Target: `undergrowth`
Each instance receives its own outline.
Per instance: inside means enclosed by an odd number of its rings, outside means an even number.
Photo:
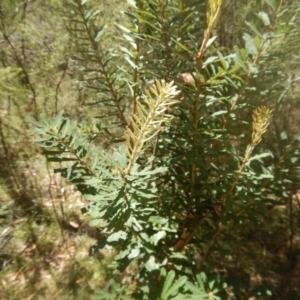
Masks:
[[[26,59],[21,59],[13,69],[5,70],[13,78],[26,80],[25,91],[32,94],[27,105],[19,104],[32,114],[30,120],[36,143],[41,147],[48,163],[84,196],[80,205],[85,216],[79,217],[71,213],[64,217],[64,203],[51,221],[38,223],[36,213],[30,217],[21,240],[33,239],[33,251],[44,264],[51,244],[45,235],[41,246],[37,237],[42,223],[51,231],[54,219],[62,230],[72,231],[83,217],[95,228],[97,242],[88,249],[91,257],[107,251],[114,253],[103,274],[101,260],[75,258],[76,264],[70,265],[64,261],[68,280],[55,281],[70,288],[70,297],[83,297],[84,288],[97,299],[247,299],[254,297],[298,299],[299,293],[297,285],[298,256],[300,251],[297,213],[299,209],[299,127],[293,119],[299,115],[299,98],[296,86],[298,75],[295,41],[299,25],[298,8],[294,5],[274,0],[241,2],[216,0],[202,1],[129,1],[115,21],[104,20],[105,10],[95,1],[55,1],[67,35],[62,39],[68,43],[63,63],[57,66],[61,73],[43,105],[39,97],[46,94],[46,84],[38,94],[38,85],[28,79],[38,77],[26,71]],[[28,197],[28,187],[23,189],[30,202],[22,210],[43,207],[38,200]],[[12,38],[2,24],[2,34],[9,47]],[[7,266],[15,271],[22,266],[15,261]],[[63,86],[68,93],[60,99],[58,95]],[[12,141],[2,134],[2,145]],[[35,280],[37,276],[34,271],[32,288],[38,288]],[[47,112],[48,99],[52,99],[51,112]],[[82,250],[81,245],[74,252],[74,258]],[[76,273],[76,266],[83,269],[82,275]],[[53,268],[53,279],[60,278]],[[61,58],[63,47],[55,54]],[[89,276],[97,276],[89,284]],[[70,85],[78,92],[69,92]],[[18,122],[28,125],[22,117]],[[35,240],[27,233],[34,232]],[[71,241],[63,236],[61,241]],[[75,99],[72,109],[69,104]],[[4,91],[11,94],[18,91]]]

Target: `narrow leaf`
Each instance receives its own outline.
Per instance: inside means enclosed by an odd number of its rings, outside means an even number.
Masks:
[[[175,271],[173,270],[171,270],[168,274],[165,280],[161,296],[162,300],[167,300],[168,291],[172,284],[175,277]]]
[[[181,277],[177,280],[167,292],[165,296],[165,299],[167,299],[171,296],[174,296],[177,292],[178,294],[179,289],[186,283],[187,279],[187,278],[188,277],[185,276]]]

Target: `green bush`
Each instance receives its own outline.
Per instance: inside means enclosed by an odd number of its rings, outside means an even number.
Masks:
[[[78,78],[85,87],[95,91],[93,97],[84,103],[95,107],[95,124],[78,123],[60,113],[52,120],[41,114],[40,120],[30,119],[34,126],[33,131],[40,136],[35,141],[43,148],[49,162],[59,163],[55,171],[74,184],[91,204],[83,210],[90,216],[92,225],[105,232],[106,236],[89,249],[92,256],[101,248],[116,248],[116,255],[110,269],[115,274],[125,274],[129,283],[121,283],[115,275],[107,290],[99,291],[95,299],[247,299],[252,296],[268,296],[271,292],[257,284],[250,283],[250,271],[245,269],[239,279],[231,275],[224,263],[236,258],[231,254],[231,245],[242,246],[244,232],[253,226],[260,226],[270,207],[289,198],[290,183],[296,182],[299,156],[298,149],[299,137],[291,136],[281,126],[276,129],[271,116],[279,113],[278,104],[284,103],[285,98],[270,99],[270,86],[263,86],[259,80],[282,78],[276,72],[276,54],[280,52],[279,46],[292,26],[280,21],[283,12],[282,2],[263,1],[247,23],[248,30],[225,45],[217,34],[225,31],[217,24],[228,7],[221,0],[199,1],[143,1],[129,1],[116,30],[107,30],[94,1],[74,0],[66,1],[63,15],[74,46],[72,58],[78,67]],[[108,41],[113,38],[118,46],[111,48]],[[238,32],[245,28],[241,23]],[[263,135],[268,130],[265,141]],[[276,93],[284,91],[277,88]]]

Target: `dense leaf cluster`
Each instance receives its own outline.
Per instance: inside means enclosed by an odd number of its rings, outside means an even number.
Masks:
[[[52,121],[42,115],[39,121],[31,120],[39,137],[36,141],[42,148],[49,161],[64,163],[56,171],[75,185],[90,203],[84,210],[91,216],[91,224],[106,232],[106,236],[90,249],[91,255],[103,247],[115,247],[116,254],[112,267],[117,272],[133,272],[128,291],[112,281],[110,291],[101,291],[95,299],[197,299],[239,299],[246,296],[269,294],[267,290],[234,284],[223,274],[214,271],[223,269],[216,256],[231,257],[225,239],[239,240],[238,234],[246,224],[259,224],[269,206],[289,198],[289,184],[293,182],[284,166],[298,163],[299,135],[290,140],[285,132],[281,132],[281,140],[285,145],[284,153],[279,153],[262,141],[264,133],[272,145],[273,124],[270,135],[266,134],[276,106],[263,96],[268,93],[264,88],[256,91],[252,84],[262,74],[267,74],[267,66],[262,63],[272,59],[272,54],[287,34],[280,23],[283,6],[282,1],[264,0],[254,20],[247,21],[248,30],[242,33],[243,44],[228,48],[218,45],[216,33],[218,21],[222,16],[222,0],[199,1],[143,1],[128,1],[128,8],[123,12],[126,18],[123,25],[117,23],[121,47],[105,49],[105,25],[99,23],[97,6],[86,1],[74,0],[65,2],[69,11],[64,14],[71,38],[79,45],[72,58],[79,63],[86,86],[95,90],[99,135],[108,133],[111,137],[111,145],[108,150],[96,148],[84,131],[84,126],[75,123],[61,113]]]

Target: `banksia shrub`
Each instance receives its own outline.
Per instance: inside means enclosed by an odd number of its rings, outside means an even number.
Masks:
[[[82,210],[90,216],[91,224],[105,232],[105,237],[90,248],[91,256],[100,249],[113,247],[117,252],[111,267],[113,273],[130,273],[130,282],[126,286],[112,280],[109,290],[99,291],[98,299],[244,299],[256,295],[269,295],[269,291],[261,287],[240,284],[232,281],[226,270],[226,263],[235,258],[230,252],[230,245],[235,242],[238,248],[244,228],[259,224],[273,204],[285,198],[288,192],[282,184],[282,174],[277,173],[290,157],[295,157],[299,139],[294,139],[285,156],[280,161],[264,141],[272,135],[272,114],[276,113],[276,105],[262,96],[266,91],[253,89],[252,82],[267,72],[268,65],[262,64],[270,59],[286,35],[279,20],[283,2],[263,1],[255,19],[247,21],[249,30],[236,39],[236,44],[231,48],[224,47],[217,36],[224,4],[222,0],[197,1],[128,1],[121,24],[115,24],[121,42],[114,48],[106,48],[110,35],[97,16],[97,3],[74,0],[66,2],[66,25],[78,49],[72,58],[77,61],[80,71],[84,73],[86,87],[95,91],[95,117],[98,137],[111,138],[108,150],[94,145],[83,124],[74,122],[61,113],[51,120],[42,114],[39,120],[30,119],[34,126],[33,131],[40,136],[36,141],[43,149],[48,161],[63,164],[55,170],[75,185],[90,203]],[[250,277],[250,270],[243,270],[244,274]]]

